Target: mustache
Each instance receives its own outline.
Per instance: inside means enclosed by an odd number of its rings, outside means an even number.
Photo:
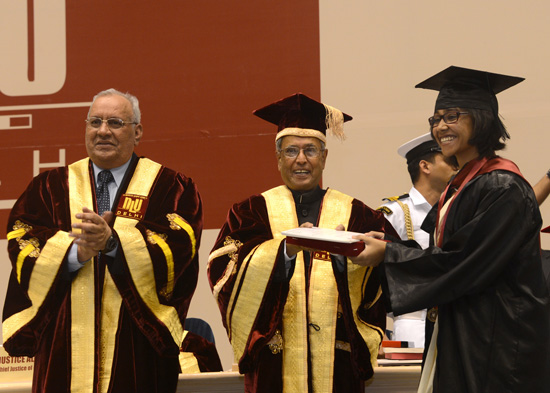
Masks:
[[[103,138],[97,137],[99,138],[95,138],[93,142],[95,143],[93,144],[104,143],[115,144],[115,142],[113,138]]]

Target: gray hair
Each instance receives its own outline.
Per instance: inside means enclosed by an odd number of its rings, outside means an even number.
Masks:
[[[277,153],[281,152],[282,140],[285,138],[283,137],[276,140],[276,151]],[[321,150],[325,150],[326,146],[325,142],[324,142],[319,139],[319,141],[321,145]]]
[[[89,118],[91,108],[95,102],[97,98],[104,96],[117,95],[122,96],[130,102],[132,108],[133,116],[132,122],[141,123],[141,112],[139,106],[139,102],[137,98],[133,95],[127,92],[123,93],[113,88],[111,88],[100,92],[94,96],[88,114]]]

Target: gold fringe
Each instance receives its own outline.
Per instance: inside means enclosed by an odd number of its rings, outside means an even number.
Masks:
[[[342,141],[346,138],[343,127],[344,123],[344,118],[343,113],[339,110],[331,106],[324,104],[326,111],[326,118],[325,120],[327,129],[327,133],[329,133],[337,138]]]

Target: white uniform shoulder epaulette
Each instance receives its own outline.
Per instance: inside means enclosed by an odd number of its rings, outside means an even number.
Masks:
[[[403,195],[384,198],[383,197],[383,201],[395,202],[409,197],[409,194],[403,194]],[[382,205],[375,210],[380,211],[387,215],[389,215],[393,214],[393,211],[387,206]]]
[[[407,198],[409,197],[409,194],[407,193],[399,196],[395,196],[391,197],[383,198],[383,200],[391,201],[395,201]]]

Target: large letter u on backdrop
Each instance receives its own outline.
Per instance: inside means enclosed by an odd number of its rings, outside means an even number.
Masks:
[[[0,92],[9,96],[29,96],[54,94],[63,87],[66,77],[66,17],[65,0],[0,0]]]

